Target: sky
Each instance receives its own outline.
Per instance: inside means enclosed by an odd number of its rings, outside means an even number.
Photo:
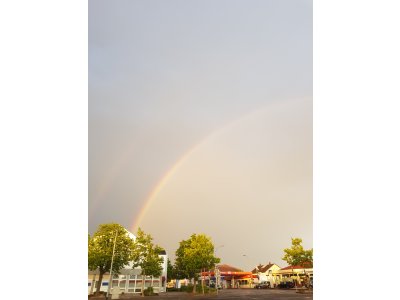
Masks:
[[[204,233],[211,237],[223,262],[247,270],[260,263],[274,262],[283,267],[283,248],[290,247],[291,237],[302,237],[305,248],[313,248],[312,231],[312,6],[312,1],[93,1],[89,2],[89,79],[89,171],[88,230],[92,234],[100,223],[116,222],[135,232],[138,226],[153,236],[156,243],[165,248],[172,259],[179,242],[194,233]]]

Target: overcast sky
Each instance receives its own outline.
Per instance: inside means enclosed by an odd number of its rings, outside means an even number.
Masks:
[[[115,1],[89,0],[89,205],[88,228],[92,234],[100,223],[117,222],[134,232],[139,225],[173,256],[180,240],[188,238],[191,233],[204,233],[211,236],[217,246],[224,245],[216,251],[223,262],[248,270],[258,263],[274,262],[284,267],[282,248],[290,246],[290,237],[302,237],[306,248],[312,247],[312,2],[298,0],[252,1]]]

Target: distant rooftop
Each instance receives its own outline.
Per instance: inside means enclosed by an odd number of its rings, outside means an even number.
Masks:
[[[220,264],[222,265],[218,265],[218,267],[219,271],[224,272],[243,272],[243,270],[226,264]]]
[[[256,267],[258,268],[254,268],[251,272],[253,273],[257,273],[259,272],[264,273],[270,269],[273,265],[276,265],[273,263],[269,262],[268,264],[264,266],[260,264],[260,265]]]

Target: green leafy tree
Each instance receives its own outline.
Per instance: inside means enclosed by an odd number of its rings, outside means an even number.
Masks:
[[[311,267],[313,266],[313,249],[307,250],[305,250],[301,244],[302,244],[302,239],[298,238],[292,238],[292,244],[291,248],[288,248],[284,249],[285,256],[281,259],[285,261],[290,265],[293,266],[299,265],[303,267],[307,265]]]
[[[203,234],[192,234],[190,238],[186,240],[181,240],[179,247],[176,251],[176,269],[184,276],[188,278],[193,278],[194,284],[193,293],[195,292],[196,282],[196,275],[203,269],[210,269],[216,264],[220,262],[220,259],[214,256],[214,246],[211,240],[211,238]]]
[[[115,223],[103,224],[99,225],[98,229],[92,237],[88,236],[88,267],[90,271],[99,270],[99,279],[96,288],[96,294],[100,291],[101,284],[103,276],[106,272],[110,272],[114,246],[115,241],[115,247],[112,268],[112,272],[118,274],[123,267],[128,264],[131,259],[131,253],[134,245],[133,241],[129,236],[128,231],[122,226]]]
[[[178,268],[176,265],[177,264],[172,264],[170,260],[168,258],[167,267],[168,280],[174,280],[187,278],[184,273],[180,270]]]
[[[153,238],[148,234],[144,233],[144,231],[139,228],[138,231],[132,254],[133,268],[140,267],[142,272],[142,296],[144,296],[144,290],[145,276],[160,276],[162,272],[162,268],[163,258],[159,256],[163,249],[157,245],[153,244]]]
[[[176,268],[176,266],[171,263],[170,259],[168,259],[167,264],[167,269],[168,279],[181,279]]]
[[[173,276],[174,268],[174,267],[169,258],[168,257],[167,264],[167,270],[168,278],[171,279],[176,279],[174,275]]]

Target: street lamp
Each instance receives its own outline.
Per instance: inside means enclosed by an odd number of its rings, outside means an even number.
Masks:
[[[253,276],[251,270],[249,271],[251,272],[250,279],[250,288],[252,288],[253,282]],[[247,258],[249,257],[245,254],[242,255],[242,256]],[[257,266],[255,268],[257,273],[258,269]]]
[[[217,264],[215,264],[214,274],[215,278],[215,282],[216,292],[218,296],[218,283],[219,271],[217,267]],[[220,248],[224,247],[224,245],[220,245],[220,246],[214,248],[214,257],[216,257],[216,251]]]
[[[106,298],[108,300],[109,295],[112,282],[112,272],[114,256],[115,251],[116,241],[118,233],[118,231],[116,231],[114,240],[112,256],[110,271],[110,275],[108,287],[107,291]]]

